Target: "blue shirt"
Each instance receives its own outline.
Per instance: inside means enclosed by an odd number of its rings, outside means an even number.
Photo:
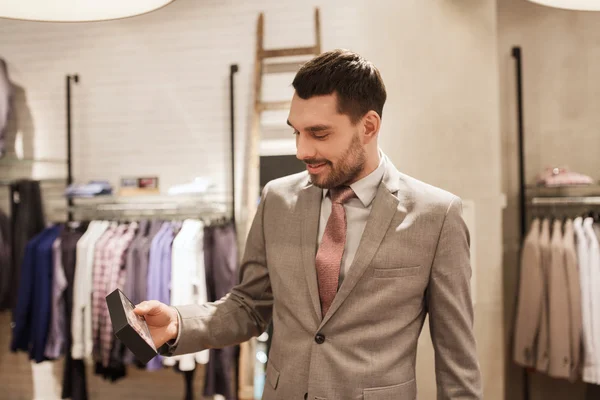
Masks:
[[[163,281],[163,272],[166,267],[162,262],[168,262],[168,267],[170,271],[171,261],[166,259],[163,244],[166,237],[171,230],[169,222],[164,222],[161,228],[152,241],[149,254],[149,262],[147,280],[147,300],[158,300],[167,304],[169,303],[169,297],[164,298],[164,288],[168,283]],[[157,370],[162,369],[162,356],[156,356],[146,364],[147,370]]]

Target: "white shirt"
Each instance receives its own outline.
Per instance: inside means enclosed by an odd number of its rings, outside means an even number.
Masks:
[[[583,228],[583,220],[580,216],[573,220],[573,225],[576,236],[577,248],[577,254],[579,267],[582,304],[583,334],[583,339],[584,357],[582,378],[584,382],[591,383],[596,383],[595,358],[593,335],[592,310],[592,293],[588,246],[588,240]]]
[[[350,185],[357,197],[348,200],[344,205],[346,213],[347,224],[346,243],[341,265],[340,269],[339,286],[342,282],[352,263],[359,245],[363,233],[372,208],[372,204],[384,175],[387,161],[387,158],[383,152],[379,150],[380,162],[377,168],[367,176]],[[328,219],[331,214],[332,206],[331,200],[328,194],[328,189],[324,189],[321,206],[320,219],[318,234],[318,243],[320,244],[322,240]]]
[[[204,242],[204,226],[201,221],[189,219],[184,222],[180,231],[173,241],[172,250],[171,295],[171,305],[202,304],[208,302],[203,248]],[[196,363],[207,364],[209,360],[209,349],[197,353],[165,358],[163,363],[168,366],[174,365],[179,360],[179,370],[188,371],[195,369]]]
[[[102,236],[109,226],[109,222],[105,221],[92,221],[89,226],[86,232],[77,243],[76,249],[76,267],[74,281],[74,286],[72,318],[71,324],[73,341],[72,346],[72,359],[91,359],[93,348],[92,323],[92,306],[91,301],[93,285],[93,271],[95,243]]]
[[[590,274],[591,305],[592,335],[594,352],[595,382],[596,384],[600,383],[600,351],[598,351],[600,348],[600,246],[593,228],[593,218],[586,218],[583,222],[583,229],[588,241],[588,259]]]

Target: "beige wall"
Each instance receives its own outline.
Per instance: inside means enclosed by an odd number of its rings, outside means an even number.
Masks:
[[[373,7],[365,11],[375,21],[379,15],[379,24],[368,27],[365,33],[373,41],[364,51],[381,68],[390,96],[384,115],[382,145],[400,169],[419,178],[452,191],[464,198],[474,200],[476,211],[476,236],[473,244],[476,248],[477,287],[476,322],[475,326],[485,387],[485,399],[504,399],[503,377],[502,292],[501,242],[500,143],[499,131],[495,1],[461,1],[425,2],[421,1],[397,2],[395,6]],[[426,331],[421,341],[419,361],[419,399],[436,399],[433,375],[433,356]]]
[[[492,0],[391,1],[327,0],[309,2],[269,0],[229,3],[213,0],[179,0],[161,11],[135,19],[89,25],[30,24],[16,21],[0,21],[0,55],[7,60],[13,78],[26,92],[32,120],[30,156],[64,158],[64,74],[78,72],[82,82],[75,90],[75,176],[79,181],[104,177],[116,183],[123,174],[158,174],[165,187],[203,174],[210,175],[225,190],[228,186],[228,115],[227,88],[229,63],[241,65],[237,79],[238,147],[241,160],[248,117],[256,17],[260,11],[266,11],[266,47],[302,46],[312,43],[312,7],[321,6],[324,49],[343,47],[358,51],[379,66],[390,94],[383,121],[381,146],[401,171],[453,192],[475,204],[475,232],[472,245],[476,250],[477,297],[475,330],[484,379],[486,400],[504,399],[504,347],[502,310],[501,221],[501,181],[496,22],[496,2]],[[435,380],[430,340],[426,327],[419,349],[418,373],[419,399],[435,400]],[[289,96],[289,80],[277,86],[273,81],[265,94],[274,100]],[[61,175],[65,169],[36,165],[30,169],[37,176]],[[0,176],[14,175],[14,167],[1,166]],[[243,166],[238,164],[240,180]]]
[[[507,194],[508,206],[504,215],[504,252],[505,306],[508,332],[512,327],[517,289],[519,236],[518,215],[518,167],[516,111],[515,66],[510,49],[516,45],[522,47],[523,59],[524,126],[526,162],[525,166],[527,183],[532,185],[538,172],[547,166],[566,166],[600,180],[600,170],[598,160],[600,115],[597,111],[600,104],[600,80],[597,73],[600,67],[600,43],[597,39],[600,32],[600,13],[567,11],[535,5],[525,0],[500,0],[498,4],[498,54],[500,78],[500,93],[503,171],[503,191]],[[535,374],[531,376],[531,399],[550,400],[576,400],[585,398],[586,387],[581,384],[571,384]],[[522,370],[509,362],[507,366],[507,399],[520,399]],[[598,397],[597,388],[590,388],[589,399]]]

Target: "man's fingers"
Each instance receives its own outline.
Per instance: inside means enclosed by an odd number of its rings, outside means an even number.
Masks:
[[[144,301],[139,304],[134,308],[134,312],[138,315],[142,316],[147,315],[155,315],[160,313],[161,307],[161,302],[154,300],[149,301]]]

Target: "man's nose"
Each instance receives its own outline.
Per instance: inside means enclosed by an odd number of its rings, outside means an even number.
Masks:
[[[310,139],[305,137],[302,133],[298,133],[296,137],[296,149],[297,147],[296,156],[297,158],[302,161],[306,159],[313,158],[316,154],[314,146],[311,143]]]

